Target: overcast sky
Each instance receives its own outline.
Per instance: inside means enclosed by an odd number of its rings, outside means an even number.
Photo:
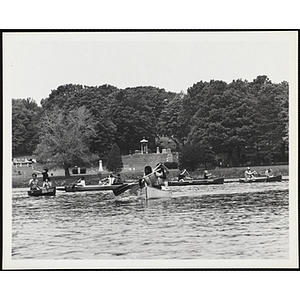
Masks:
[[[172,92],[186,91],[192,85],[200,81],[223,80],[228,83],[235,79],[240,79],[251,81],[259,75],[267,75],[272,82],[289,81],[294,74],[293,53],[296,49],[294,44],[295,34],[287,32],[224,32],[133,32],[59,33],[4,33],[4,82],[5,98],[32,98],[38,103],[60,85],[71,84],[79,84],[92,86],[108,84],[121,88],[140,86],[156,86]]]

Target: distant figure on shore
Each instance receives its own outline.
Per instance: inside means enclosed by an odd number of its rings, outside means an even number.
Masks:
[[[209,174],[207,170],[205,170],[204,173],[204,179],[209,179],[210,178],[212,174],[210,172]]]
[[[32,175],[32,179],[30,179],[29,184],[28,184],[30,188],[30,190],[36,190],[40,189],[38,182],[37,175],[38,174],[34,173]]]

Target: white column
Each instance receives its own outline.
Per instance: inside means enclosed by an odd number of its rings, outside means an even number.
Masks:
[[[102,160],[99,160],[99,172],[103,172]]]

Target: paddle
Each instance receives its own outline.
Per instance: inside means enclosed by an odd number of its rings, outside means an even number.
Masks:
[[[127,190],[133,188],[135,187],[133,186],[139,186],[139,182],[140,181],[129,184],[123,184],[122,186],[118,187],[117,188],[113,190],[114,195],[117,196],[123,193]],[[150,174],[146,175],[147,177],[151,175],[157,171],[158,169],[162,164],[159,164]]]

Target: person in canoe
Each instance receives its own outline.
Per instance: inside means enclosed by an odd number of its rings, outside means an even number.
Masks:
[[[48,179],[47,177],[43,183],[43,188],[46,188],[47,189],[52,187],[52,184],[50,179],[48,176]]]
[[[268,168],[270,169],[266,169],[265,174],[266,177],[270,177],[273,176],[272,171],[272,169]]]
[[[168,185],[167,176],[169,172],[169,171],[165,166],[163,163],[158,163],[156,166],[155,176],[157,177],[157,181],[158,185],[163,186],[166,188],[168,188]]]
[[[100,179],[99,181],[99,185],[108,185],[109,183],[109,178],[107,177],[103,179]]]
[[[244,173],[246,181],[247,180],[251,179],[255,179],[254,173],[255,175],[256,173],[255,171],[251,171],[250,167],[247,167],[246,171]]]
[[[141,181],[140,182],[140,186],[143,186],[144,183],[149,186],[161,189],[161,188],[163,184],[166,188],[168,183],[166,179],[167,177],[168,170],[162,166],[164,165],[160,163],[155,167],[154,172],[150,166],[146,166],[144,170],[144,175]]]
[[[212,177],[210,176],[213,174],[209,173],[208,172],[206,169],[204,172],[204,179],[208,179]]]
[[[120,174],[117,174],[115,177],[115,179],[113,183],[113,185],[116,185],[123,184],[123,182]]]
[[[45,168],[41,171],[36,171],[34,172],[42,174],[43,178],[43,183],[48,179],[49,181],[50,176],[49,178],[48,172],[48,168]]]
[[[30,188],[30,190],[40,190],[39,183],[38,184],[37,174],[35,173],[32,174],[32,179],[30,179],[29,184],[28,184]]]
[[[82,187],[86,186],[85,179],[84,177],[80,177],[72,186],[72,188],[76,187],[77,186],[84,186]]]
[[[181,182],[185,181],[186,180],[193,180],[189,173],[188,173],[186,169],[185,169],[179,174],[178,175],[178,181]]]

